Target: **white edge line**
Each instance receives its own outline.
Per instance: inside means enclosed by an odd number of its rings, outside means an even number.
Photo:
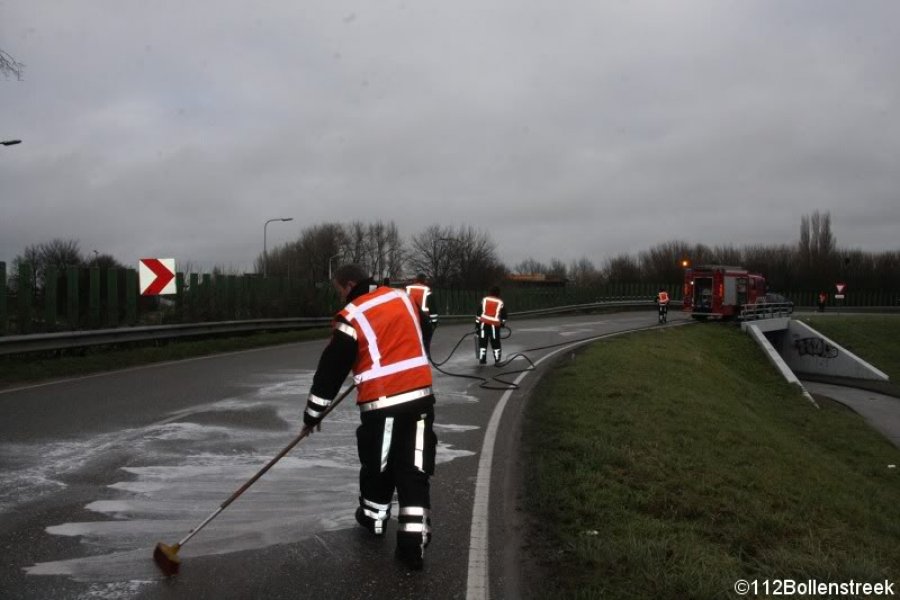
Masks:
[[[466,600],[489,600],[488,560],[488,550],[490,479],[497,429],[507,402],[516,389],[508,389],[504,393],[493,411],[486,430],[478,466],[470,535],[466,596]],[[558,353],[571,348],[605,338],[659,328],[655,325],[649,327],[613,332],[582,340],[561,347],[547,354],[534,362],[535,366]],[[521,373],[512,383],[517,386],[532,370]]]

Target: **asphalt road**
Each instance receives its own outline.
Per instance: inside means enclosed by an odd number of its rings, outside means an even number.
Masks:
[[[433,538],[423,572],[409,573],[393,557],[395,520],[391,521],[386,539],[374,539],[355,524],[358,466],[354,440],[359,413],[350,398],[331,413],[321,432],[309,437],[181,550],[182,568],[177,577],[165,578],[150,558],[156,542],[176,543],[295,436],[323,340],[156,365],[0,392],[0,598],[46,599],[161,598],[430,598],[522,597],[519,551],[527,542],[518,510],[518,427],[524,399],[555,356],[566,360],[566,352],[557,348],[525,352],[538,368],[521,379],[519,390],[509,393],[479,387],[478,381],[435,373],[438,463],[432,483]],[[655,310],[612,314],[511,321],[513,336],[504,342],[504,357],[529,349],[612,333],[655,326]],[[456,373],[515,380],[528,362],[518,358],[504,369],[476,366],[472,339],[466,339],[443,369]],[[443,360],[471,325],[443,325],[436,331],[433,358]],[[496,444],[484,442],[495,412]],[[481,503],[473,526],[473,501],[486,492],[489,502]],[[487,546],[471,543],[478,528],[486,532]],[[670,325],[684,321],[680,312],[670,312]]]

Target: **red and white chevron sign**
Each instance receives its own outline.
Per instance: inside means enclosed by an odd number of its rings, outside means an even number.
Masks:
[[[146,296],[153,295],[176,294],[175,269],[175,258],[141,258],[139,262],[139,280],[140,294]]]

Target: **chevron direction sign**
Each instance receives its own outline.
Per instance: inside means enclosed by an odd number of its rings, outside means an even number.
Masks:
[[[175,269],[175,258],[141,258],[139,262],[139,281],[140,293],[144,296],[170,294],[176,294]]]

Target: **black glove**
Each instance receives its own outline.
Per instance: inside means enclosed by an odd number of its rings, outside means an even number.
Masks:
[[[305,428],[310,429],[316,428],[321,429],[321,425],[320,425],[322,418],[320,417],[314,417],[309,414],[308,411],[304,411],[303,418]]]

